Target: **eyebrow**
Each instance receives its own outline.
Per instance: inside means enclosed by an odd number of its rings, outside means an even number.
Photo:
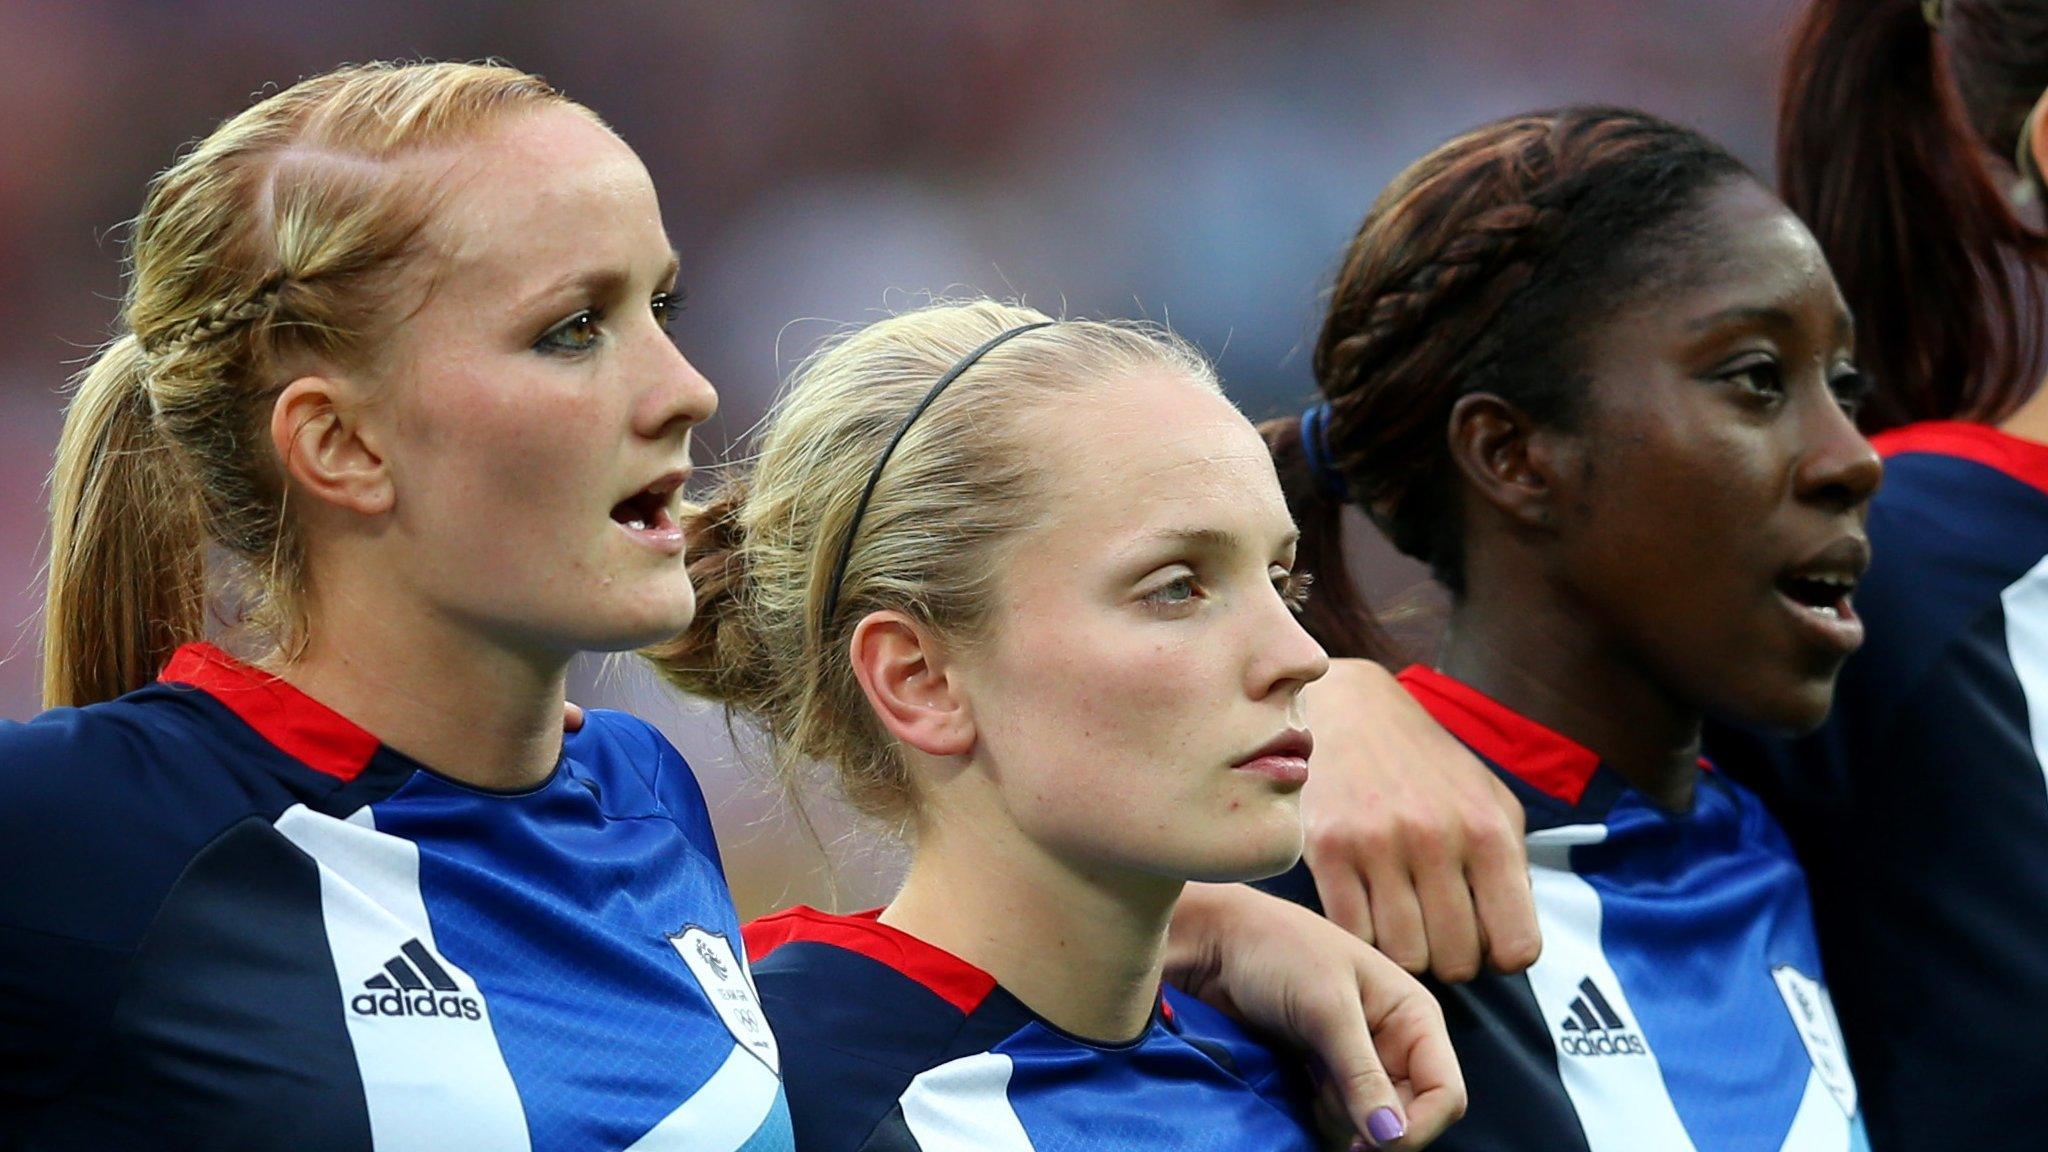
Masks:
[[[600,299],[617,295],[625,289],[631,278],[629,273],[615,267],[574,271],[549,283],[529,298],[534,301],[550,300],[562,295],[578,292]],[[680,252],[672,247],[669,251],[667,263],[658,283],[666,284],[674,280],[680,269]]]
[[[1686,325],[1689,331],[1703,331],[1738,321],[1786,327],[1794,325],[1797,321],[1789,311],[1775,306],[1735,306],[1718,311],[1690,322]],[[1833,332],[1837,339],[1847,342],[1853,332],[1853,320],[1847,313],[1837,314]]]
[[[1167,528],[1144,533],[1135,538],[1134,543],[1141,546],[1158,543],[1172,543],[1204,549],[1220,551],[1250,548],[1243,537],[1232,531],[1210,528]],[[1283,546],[1290,546],[1299,541],[1299,530],[1290,530],[1281,542]]]

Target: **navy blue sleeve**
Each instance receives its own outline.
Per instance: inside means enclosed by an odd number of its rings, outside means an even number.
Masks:
[[[157,882],[146,862],[155,832],[139,819],[149,799],[148,781],[131,768],[158,753],[149,733],[118,718],[68,709],[54,711],[27,723],[0,722],[0,875],[7,878],[0,886],[0,1136],[10,1132],[25,1112],[62,1093],[102,1045],[134,951],[170,881]]]
[[[928,990],[867,957],[821,943],[795,942],[782,945],[753,967],[761,1001],[777,1039],[796,1143],[800,1152],[917,1152],[917,1146],[902,1118],[897,1103],[917,1074],[943,1061],[961,1038],[968,1018]]]
[[[122,700],[79,709],[54,709],[26,723],[0,722],[0,914],[0,1136],[27,1123],[26,1116],[68,1090],[103,1055],[137,955],[169,895],[197,853],[227,829],[255,814],[275,815],[294,799],[271,771],[247,766],[276,752],[201,693],[153,687]]]

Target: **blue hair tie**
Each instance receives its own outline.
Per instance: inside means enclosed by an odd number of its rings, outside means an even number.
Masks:
[[[1325,402],[1309,408],[1302,413],[1300,425],[1300,437],[1307,465],[1318,486],[1333,500],[1341,504],[1350,503],[1348,486],[1341,472],[1332,466],[1328,456],[1326,440],[1326,430],[1331,411],[1329,404]]]

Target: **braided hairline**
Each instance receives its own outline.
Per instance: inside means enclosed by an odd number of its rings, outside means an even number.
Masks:
[[[1524,201],[1496,206],[1478,214],[1434,256],[1376,297],[1360,330],[1338,342],[1331,360],[1343,362],[1344,389],[1328,396],[1332,411],[1331,441],[1342,443],[1351,439],[1345,426],[1355,407],[1358,381],[1369,372],[1396,371],[1403,375],[1425,366],[1438,373],[1457,373],[1480,347],[1487,327],[1519,289],[1532,281],[1563,213],[1562,207]],[[1474,319],[1472,339],[1437,348],[1412,338],[1433,314],[1451,300],[1490,287],[1499,288]]]
[[[1510,302],[1536,278],[1542,264],[1553,254],[1574,190],[1570,179],[1559,182],[1558,167],[1577,142],[1559,133],[1557,125],[1547,116],[1525,121],[1512,149],[1499,150],[1462,174],[1446,169],[1410,190],[1411,196],[1444,178],[1488,186],[1496,203],[1479,211],[1416,267],[1375,293],[1364,322],[1336,344],[1318,374],[1331,407],[1328,438],[1332,444],[1351,444],[1361,399],[1360,382],[1369,377],[1404,379],[1465,376],[1489,343],[1490,328]],[[1381,476],[1378,483],[1354,482],[1352,490],[1361,509],[1405,552],[1430,547],[1412,538],[1402,510],[1415,498],[1428,499],[1426,473]],[[1417,337],[1442,310],[1470,297],[1466,339],[1442,343]],[[1355,475],[1359,450],[1332,452],[1333,463],[1350,478]]]
[[[287,278],[281,273],[266,279],[251,296],[238,303],[213,305],[195,317],[163,333],[142,341],[144,351],[154,358],[216,340],[241,327],[266,317],[274,311]]]
[[[1642,135],[1640,126],[1598,120],[1568,129],[1555,122],[1556,113],[1543,113],[1522,122],[1516,149],[1496,152],[1483,163],[1481,179],[1499,182],[1514,199],[1479,211],[1427,260],[1377,293],[1367,317],[1332,350],[1351,353],[1341,375],[1346,387],[1331,395],[1328,386],[1334,373],[1319,371],[1332,411],[1330,440],[1349,441],[1358,380],[1368,373],[1396,369],[1404,373],[1426,365],[1437,374],[1459,372],[1483,347],[1492,322],[1556,252],[1561,223],[1588,186],[1576,177],[1559,178],[1559,165],[1591,148]],[[1416,363],[1431,352],[1428,342],[1412,340],[1431,313],[1467,292],[1492,286],[1496,291],[1475,316],[1472,339],[1438,350],[1433,365]],[[1349,462],[1341,454],[1336,458],[1340,467]],[[1602,130],[1621,128],[1611,137]]]

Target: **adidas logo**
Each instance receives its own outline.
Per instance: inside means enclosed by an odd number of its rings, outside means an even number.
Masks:
[[[359,1015],[389,1017],[443,1017],[476,1021],[482,1019],[479,998],[463,994],[457,983],[416,938],[401,945],[400,954],[385,962],[384,971],[365,980],[364,990],[349,1001],[351,1010]]]
[[[1560,1024],[1559,1046],[1565,1053],[1585,1057],[1616,1055],[1647,1055],[1647,1049],[1641,1037],[1625,1027],[1619,1015],[1588,976],[1580,982],[1578,993],[1570,1005],[1571,1015]]]

